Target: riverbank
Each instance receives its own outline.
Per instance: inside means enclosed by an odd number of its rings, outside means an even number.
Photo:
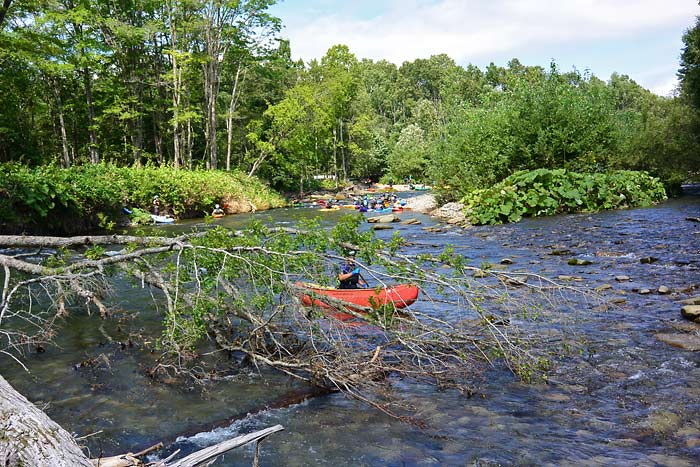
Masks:
[[[109,164],[86,165],[63,169],[53,166],[30,168],[16,164],[0,165],[0,234],[51,234],[70,235],[83,233],[124,223],[124,208],[151,211],[157,195],[160,214],[169,214],[179,219],[196,218],[210,214],[216,204],[222,205],[227,214],[264,210],[286,205],[285,199],[258,179],[236,171],[230,172],[180,169],[169,167],[119,167]]]

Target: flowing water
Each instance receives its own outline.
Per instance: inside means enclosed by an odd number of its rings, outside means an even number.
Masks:
[[[700,354],[661,343],[656,334],[699,330],[680,316],[680,300],[700,294],[700,224],[686,219],[700,217],[700,192],[696,192],[651,208],[525,220],[517,224],[426,232],[423,228],[437,223],[434,219],[405,212],[401,217],[418,217],[424,225],[395,227],[411,242],[411,252],[436,252],[448,243],[475,265],[510,259],[507,271],[532,271],[600,294],[594,301],[583,296],[569,308],[550,311],[564,314],[577,339],[585,343],[584,351],[559,359],[548,385],[522,383],[498,366],[484,374],[475,397],[405,381],[395,381],[395,386],[428,424],[423,428],[403,423],[336,393],[286,407],[258,410],[265,405],[280,405],[290,392],[304,389],[275,373],[236,373],[202,388],[152,382],[143,372],[158,355],[143,353],[142,331],[158,328],[148,292],[123,285],[114,292],[123,311],[110,322],[75,312],[60,329],[54,346],[25,358],[29,374],[7,359],[0,361],[0,372],[17,388],[66,428],[81,436],[99,432],[83,441],[94,455],[134,451],[161,440],[172,442],[165,451],[192,451],[236,435],[282,423],[286,431],[273,435],[261,445],[261,466],[300,466],[311,465],[348,466],[585,465],[700,466]],[[317,214],[304,208],[278,210],[254,215],[275,224],[291,224],[301,217]],[[250,465],[253,448],[242,448],[217,461],[216,466]],[[235,229],[243,225],[251,215],[227,217],[216,222]],[[194,221],[160,230],[186,230],[198,223]],[[568,265],[572,257],[592,261],[590,265]],[[323,218],[330,224],[344,212],[329,212]],[[393,231],[377,231],[379,238],[389,238]],[[656,293],[661,285],[670,288],[669,294]]]

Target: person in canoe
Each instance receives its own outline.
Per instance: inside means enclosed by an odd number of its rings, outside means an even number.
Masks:
[[[212,216],[215,217],[223,217],[225,214],[224,210],[221,208],[219,204],[215,204],[215,207],[213,211],[212,212]]]
[[[355,251],[349,251],[344,262],[340,268],[340,272],[337,277],[339,283],[338,288],[343,289],[348,289],[365,288],[369,286],[360,275],[360,270],[355,261]]]

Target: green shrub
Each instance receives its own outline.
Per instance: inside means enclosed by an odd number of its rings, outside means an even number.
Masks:
[[[73,233],[97,227],[100,222],[118,219],[124,207],[149,210],[154,195],[159,195],[162,210],[171,212],[177,217],[200,217],[211,211],[215,203],[238,203],[248,208],[252,205],[257,209],[284,206],[284,199],[261,182],[242,173],[198,170],[182,170],[169,167],[119,167],[109,164],[86,165],[63,169],[52,165],[31,168],[18,164],[0,165],[0,231],[24,231],[66,233]]]
[[[536,169],[538,170],[516,172],[491,188],[472,191],[462,199],[468,217],[473,224],[493,224],[518,221],[523,217],[531,217],[576,212],[589,212],[630,207],[647,206],[667,198],[663,184],[656,178],[650,176],[644,172],[628,171],[617,171],[606,173],[583,174],[560,169]]]

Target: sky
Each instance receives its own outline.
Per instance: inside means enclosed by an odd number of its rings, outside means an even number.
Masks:
[[[332,45],[345,44],[358,59],[387,60],[396,64],[445,53],[462,66],[475,65],[483,70],[492,62],[499,66],[506,66],[509,60],[516,57],[523,65],[548,67],[553,60],[562,72],[578,69],[581,73],[587,71],[606,81],[613,72],[626,75],[642,86],[660,95],[668,95],[676,87],[683,32],[695,25],[695,17],[700,15],[699,0],[279,0],[269,11],[281,19],[284,25],[282,36],[290,40],[293,58],[308,61],[321,58]]]

